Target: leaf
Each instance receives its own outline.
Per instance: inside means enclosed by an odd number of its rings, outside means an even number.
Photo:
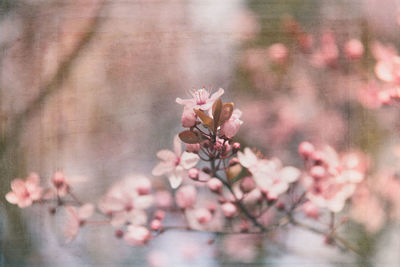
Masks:
[[[214,123],[214,132],[216,131],[219,125],[221,112],[222,110],[222,106],[223,106],[221,98],[218,98],[214,103],[212,108]]]
[[[196,144],[200,142],[201,140],[201,138],[198,133],[188,130],[179,133],[179,137],[182,141],[183,142],[187,144]]]
[[[228,120],[231,116],[233,112],[234,106],[234,105],[231,101],[230,103],[226,103],[222,105],[222,108],[220,117],[219,121],[219,125],[221,125]]]
[[[207,127],[211,129],[213,128],[214,123],[213,119],[203,112],[203,111],[196,109],[194,110],[196,114]]]

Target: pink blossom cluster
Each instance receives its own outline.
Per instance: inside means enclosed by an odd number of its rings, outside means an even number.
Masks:
[[[122,239],[129,245],[143,245],[164,232],[179,229],[227,234],[241,233],[260,234],[284,228],[289,224],[300,226],[319,232],[340,247],[347,246],[340,238],[336,238],[337,221],[325,226],[327,231],[316,230],[297,221],[305,215],[317,220],[322,212],[339,213],[357,190],[357,185],[363,181],[368,166],[358,153],[337,153],[332,147],[326,146],[317,149],[310,143],[304,142],[299,145],[299,152],[304,161],[304,167],[285,166],[278,158],[265,156],[260,151],[246,147],[242,149],[241,144],[233,140],[242,125],[240,109],[235,109],[233,102],[223,103],[221,97],[225,91],[221,89],[214,93],[203,88],[191,91],[191,98],[187,99],[176,98],[176,102],[184,106],[181,120],[184,130],[173,138],[173,150],[163,149],[156,153],[160,161],[152,170],[153,177],[166,177],[168,182],[166,187],[155,189],[148,177],[141,175],[131,175],[112,185],[97,203],[84,203],[74,193],[70,182],[62,172],[56,172],[52,178],[52,187],[44,189],[40,185],[37,174],[31,174],[26,180],[16,179],[11,183],[11,191],[6,196],[7,201],[22,208],[35,204],[49,204],[52,215],[61,209],[66,211],[66,223],[64,227],[64,234],[68,242],[74,240],[82,227],[95,224],[109,225],[116,237]],[[179,225],[170,223],[169,216],[185,220],[171,220]],[[354,196],[354,202],[362,198]]]

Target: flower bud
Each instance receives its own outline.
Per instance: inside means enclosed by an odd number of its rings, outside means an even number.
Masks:
[[[201,147],[200,144],[196,143],[198,144],[186,144],[186,151],[189,152],[194,153],[198,153]]]
[[[165,211],[161,210],[157,210],[154,215],[155,218],[159,220],[163,220],[165,216]]]
[[[213,203],[208,204],[208,207],[207,207],[209,211],[213,214],[214,213],[216,209],[216,205]]]
[[[155,231],[156,231],[160,230],[162,226],[162,222],[160,220],[156,219],[155,219],[153,220],[152,220],[150,224],[150,228]]]
[[[352,39],[345,44],[344,50],[345,54],[349,59],[354,60],[361,58],[364,52],[364,47],[362,43],[358,40],[356,39]]]
[[[221,192],[223,185],[221,181],[219,179],[215,178],[211,178],[207,183],[207,185],[210,190],[211,191],[215,193],[221,193]]]
[[[234,154],[235,153],[240,150],[241,145],[239,144],[241,143],[236,142],[235,143],[234,142],[232,146],[233,150]]]
[[[221,206],[224,216],[228,218],[232,218],[236,215],[237,211],[237,209],[235,205],[230,202],[225,202],[227,203],[222,204],[222,206]]]
[[[124,234],[124,233],[121,229],[117,229],[115,232],[115,236],[118,238],[122,238]]]
[[[150,193],[152,185],[151,184],[150,180],[144,177],[143,178],[139,178],[137,181],[137,191],[139,195],[148,195]]]
[[[190,179],[197,180],[199,179],[199,170],[196,168],[192,168],[188,170],[188,175]]]
[[[177,204],[180,208],[184,209],[193,207],[196,201],[197,196],[197,192],[195,187],[191,185],[186,185],[179,188],[176,193],[175,198]]]
[[[65,185],[66,184],[66,180],[65,176],[62,172],[58,171],[54,173],[52,180],[53,183],[56,188],[59,188]]]
[[[185,107],[183,112],[181,120],[183,128],[184,127],[192,127],[196,125],[196,115],[193,109]]]
[[[253,190],[255,187],[256,186],[254,180],[249,176],[246,177],[242,179],[240,186],[241,190],[245,193],[247,193]]]
[[[306,215],[307,216],[311,218],[316,219],[319,217],[319,210],[317,206],[313,203],[309,201],[303,205],[303,210]]]
[[[198,222],[198,223],[202,224],[206,224],[211,221],[212,217],[212,215],[210,211],[208,209],[204,208],[200,208],[195,211],[195,217]]]
[[[239,130],[240,127],[243,122],[239,119],[242,113],[239,109],[235,109],[232,115],[229,120],[224,123],[221,127],[221,133],[227,137],[227,138],[231,138],[236,135],[236,134]]]
[[[314,147],[311,143],[307,142],[302,142],[299,146],[299,147],[298,151],[301,156],[306,159],[310,158],[314,152]]]

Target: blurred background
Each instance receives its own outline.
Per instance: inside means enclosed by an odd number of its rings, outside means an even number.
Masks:
[[[347,237],[362,249],[363,257],[341,252],[324,244],[322,237],[296,229],[260,241],[241,236],[221,238],[211,245],[207,242],[212,235],[168,231],[145,247],[129,247],[114,237],[109,227],[86,228],[72,244],[65,244],[62,234],[63,217],[52,217],[47,210],[40,207],[20,209],[6,202],[3,196],[10,190],[10,181],[16,177],[25,177],[31,171],[38,172],[46,184],[54,171],[61,170],[79,182],[73,185],[75,192],[86,202],[100,197],[112,183],[132,173],[149,175],[157,161],[155,154],[159,149],[172,147],[172,137],[179,131],[182,107],[175,103],[175,97],[185,97],[188,89],[206,87],[225,89],[224,101],[233,101],[243,112],[243,124],[238,136],[243,146],[257,146],[267,157],[278,156],[284,163],[302,167],[296,149],[301,141],[308,140],[318,144],[330,144],[339,151],[357,151],[374,161],[369,176],[394,175],[399,167],[398,137],[399,123],[397,109],[378,109],[378,105],[364,90],[381,86],[373,74],[374,60],[369,48],[375,39],[400,47],[399,27],[397,20],[400,2],[395,0],[367,0],[339,1],[317,0],[185,0],[64,0],[0,0],[0,228],[0,265],[12,266],[155,266],[160,261],[174,266],[400,266],[400,224],[387,221],[383,215],[377,227],[368,228],[368,222],[353,219],[346,229]],[[356,61],[349,61],[342,52],[344,44],[355,37],[364,45],[364,55]],[[339,50],[324,54],[322,49],[330,35]],[[378,214],[366,205],[361,208],[361,214]],[[294,39],[293,31],[301,27],[301,39]]]

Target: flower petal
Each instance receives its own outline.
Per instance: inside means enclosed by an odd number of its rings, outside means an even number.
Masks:
[[[13,192],[8,192],[10,193],[7,193],[5,197],[8,202],[12,204],[17,204],[19,200],[18,196]]]
[[[157,152],[157,157],[164,161],[175,161],[176,157],[175,153],[173,151],[169,150],[164,149],[166,150],[161,150]]]
[[[181,157],[180,161],[180,165],[185,169],[189,169],[195,166],[197,163],[199,159],[199,157],[197,154],[188,152],[184,152]]]
[[[178,135],[177,134],[174,138],[174,151],[176,155],[177,156],[179,157],[182,153],[182,144]]]
[[[94,211],[94,205],[90,203],[87,203],[83,205],[79,208],[78,215],[79,219],[85,220],[86,219],[92,216],[92,215]]]
[[[156,176],[160,176],[170,172],[174,170],[175,166],[169,162],[161,162],[155,166],[152,171],[152,175]]]

